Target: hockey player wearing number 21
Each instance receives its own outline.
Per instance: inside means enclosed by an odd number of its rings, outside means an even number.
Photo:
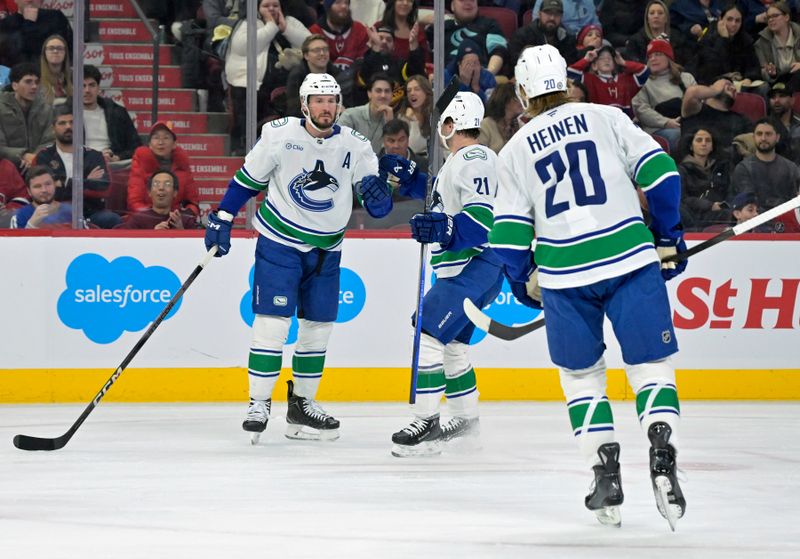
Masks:
[[[400,457],[441,453],[443,443],[451,441],[463,447],[476,446],[478,434],[478,395],[475,373],[467,355],[467,347],[475,328],[464,314],[462,302],[467,297],[481,308],[495,299],[502,286],[504,268],[487,244],[487,235],[492,223],[492,207],[497,188],[496,168],[497,155],[490,149],[477,143],[485,108],[479,97],[472,92],[459,92],[442,113],[438,123],[438,135],[451,152],[434,183],[430,212],[414,215],[410,221],[412,237],[421,243],[432,243],[431,262],[437,280],[425,295],[422,304],[419,361],[413,423],[393,435],[393,455]],[[381,158],[381,168],[389,174],[390,180],[399,180],[401,192],[422,199],[427,183],[427,175],[400,156],[386,155]],[[442,427],[439,421],[439,407],[443,393],[453,417]]]
[[[339,421],[325,412],[315,400],[323,371],[328,341],[337,315],[341,250],[346,225],[350,217],[354,192],[369,214],[377,218],[386,216],[392,209],[391,187],[385,178],[380,178],[377,158],[367,139],[351,129],[336,124],[342,105],[340,87],[332,76],[325,74],[309,74],[300,85],[302,119],[291,117],[268,122],[264,125],[260,139],[247,155],[244,164],[231,181],[218,209],[209,215],[205,239],[206,247],[218,246],[217,257],[227,254],[231,247],[230,235],[233,218],[246,201],[263,191],[267,193],[252,222],[259,233],[256,250],[252,306],[255,315],[248,365],[250,403],[243,426],[255,444],[266,427],[270,413],[272,393],[282,367],[282,351],[288,335],[292,316],[297,313],[299,323],[298,336],[292,360],[293,381],[288,381],[287,437],[291,439],[333,440],[339,437]]]
[[[499,155],[499,181],[490,246],[505,263],[515,296],[526,305],[544,309],[550,359],[558,366],[573,432],[587,465],[593,469],[594,484],[584,503],[605,524],[620,525],[623,496],[619,466],[620,446],[615,440],[612,410],[606,392],[603,329],[604,316],[608,316],[620,345],[628,380],[636,395],[636,408],[640,423],[650,442],[650,475],[658,509],[673,529],[687,506],[677,479],[679,404],[671,355],[678,351],[665,282],[685,270],[685,262],[660,264],[660,259],[686,250],[679,213],[680,179],[674,162],[649,135],[639,129],[618,108],[568,101],[565,62],[554,47],[546,45],[527,48],[520,57],[515,68],[518,97],[531,120],[513,136]],[[652,221],[648,231],[631,178],[647,197]],[[535,256],[530,246],[536,235]]]

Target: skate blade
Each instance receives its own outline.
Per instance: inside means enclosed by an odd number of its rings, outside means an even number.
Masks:
[[[307,426],[291,424],[287,424],[287,428],[285,434],[286,437],[293,440],[332,441],[339,438],[339,433],[338,429],[322,430],[312,428]]]
[[[678,520],[682,515],[682,511],[680,506],[676,504],[670,504],[669,498],[669,494],[672,490],[672,486],[668,478],[663,476],[655,477],[654,484],[654,491],[658,509],[662,516],[667,520],[672,531],[674,532]]]
[[[611,507],[606,507],[593,511],[601,524],[608,526],[621,527],[621,511],[619,506],[609,506]]]
[[[250,435],[250,442],[253,446],[258,444],[259,442],[261,433],[259,432],[251,432]]]
[[[423,442],[413,446],[394,444],[391,451],[393,456],[402,458],[407,457],[415,457],[436,456],[441,454],[442,448],[440,441],[434,441],[432,442]]]

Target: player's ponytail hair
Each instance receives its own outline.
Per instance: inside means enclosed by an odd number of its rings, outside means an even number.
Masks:
[[[569,96],[567,91],[557,91],[555,92],[528,99],[528,105],[524,112],[527,117],[533,118],[542,113],[566,103],[573,102]]]

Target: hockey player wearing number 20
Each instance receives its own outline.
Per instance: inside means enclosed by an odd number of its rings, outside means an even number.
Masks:
[[[686,262],[659,265],[659,258],[685,251],[679,213],[680,179],[674,162],[651,137],[635,126],[618,108],[568,101],[565,62],[554,47],[546,45],[524,49],[515,69],[518,96],[531,120],[513,136],[499,155],[500,166],[493,228],[489,235],[490,245],[506,264],[514,293],[523,303],[544,308],[550,359],[558,366],[573,431],[583,456],[594,473],[594,485],[584,504],[605,524],[620,525],[623,496],[619,466],[620,446],[615,440],[612,412],[606,393],[603,329],[604,316],[608,316],[621,347],[627,378],[636,394],[636,406],[640,423],[650,442],[650,474],[658,508],[673,529],[687,507],[676,476],[679,404],[671,355],[678,351],[665,282],[683,271]],[[648,201],[652,222],[647,230],[631,178],[640,186]],[[530,247],[536,234],[535,258]]]
[[[217,256],[226,255],[231,248],[230,235],[233,217],[248,199],[266,191],[266,196],[252,221],[259,234],[256,249],[252,307],[255,314],[248,365],[250,404],[243,426],[255,444],[266,427],[270,413],[272,393],[281,369],[283,348],[295,311],[299,321],[298,337],[292,360],[293,381],[288,381],[287,437],[292,439],[333,440],[339,437],[339,421],[325,412],[315,400],[324,367],[327,345],[338,310],[341,246],[346,226],[351,214],[354,191],[369,214],[380,219],[392,210],[391,186],[378,175],[378,160],[367,139],[349,128],[337,126],[336,121],[342,109],[340,87],[331,75],[309,73],[300,86],[301,109],[305,118],[284,118],[264,124],[259,141],[247,155],[244,164],[231,181],[217,211],[210,213],[205,240],[207,248],[218,245]]]
[[[463,299],[468,298],[481,308],[496,298],[502,285],[502,266],[487,244],[487,235],[492,223],[493,202],[497,187],[496,170],[497,155],[477,142],[484,113],[483,102],[473,93],[462,92],[457,94],[441,115],[438,125],[439,136],[451,152],[434,183],[431,212],[414,215],[410,221],[412,235],[419,243],[432,243],[431,263],[436,275],[436,282],[423,298],[418,372],[416,388],[415,419],[411,424],[393,435],[393,454],[400,457],[440,453],[443,442],[452,441],[460,446],[476,446],[478,434],[478,395],[475,373],[467,355],[468,343],[475,329],[463,311]],[[398,156],[383,156],[381,166],[388,171],[399,169],[402,191],[412,181],[419,187],[412,190],[412,197],[427,184],[427,176]],[[442,427],[439,423],[439,407],[443,393],[453,418]],[[411,167],[411,174],[401,171]],[[393,159],[397,166],[386,164]]]

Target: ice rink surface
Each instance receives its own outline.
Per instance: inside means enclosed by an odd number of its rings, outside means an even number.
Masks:
[[[0,405],[0,559],[306,558],[486,558],[599,557],[615,559],[800,557],[800,456],[798,403],[684,403],[679,463],[688,478],[683,484],[688,510],[674,534],[657,511],[647,471],[647,444],[635,418],[633,402],[614,402],[625,496],[622,528],[602,527],[582,504],[593,476],[580,460],[563,403],[482,403],[482,450],[471,453],[448,452],[436,458],[397,459],[390,455],[390,435],[409,422],[408,407],[400,404],[325,404],[326,409],[342,421],[341,438],[333,443],[292,442],[284,437],[285,404],[277,403],[262,442],[253,448],[240,426],[246,405],[143,405],[101,404],[65,448],[52,452],[23,452],[12,447],[14,434],[54,437],[63,434],[82,411],[83,405]]]

